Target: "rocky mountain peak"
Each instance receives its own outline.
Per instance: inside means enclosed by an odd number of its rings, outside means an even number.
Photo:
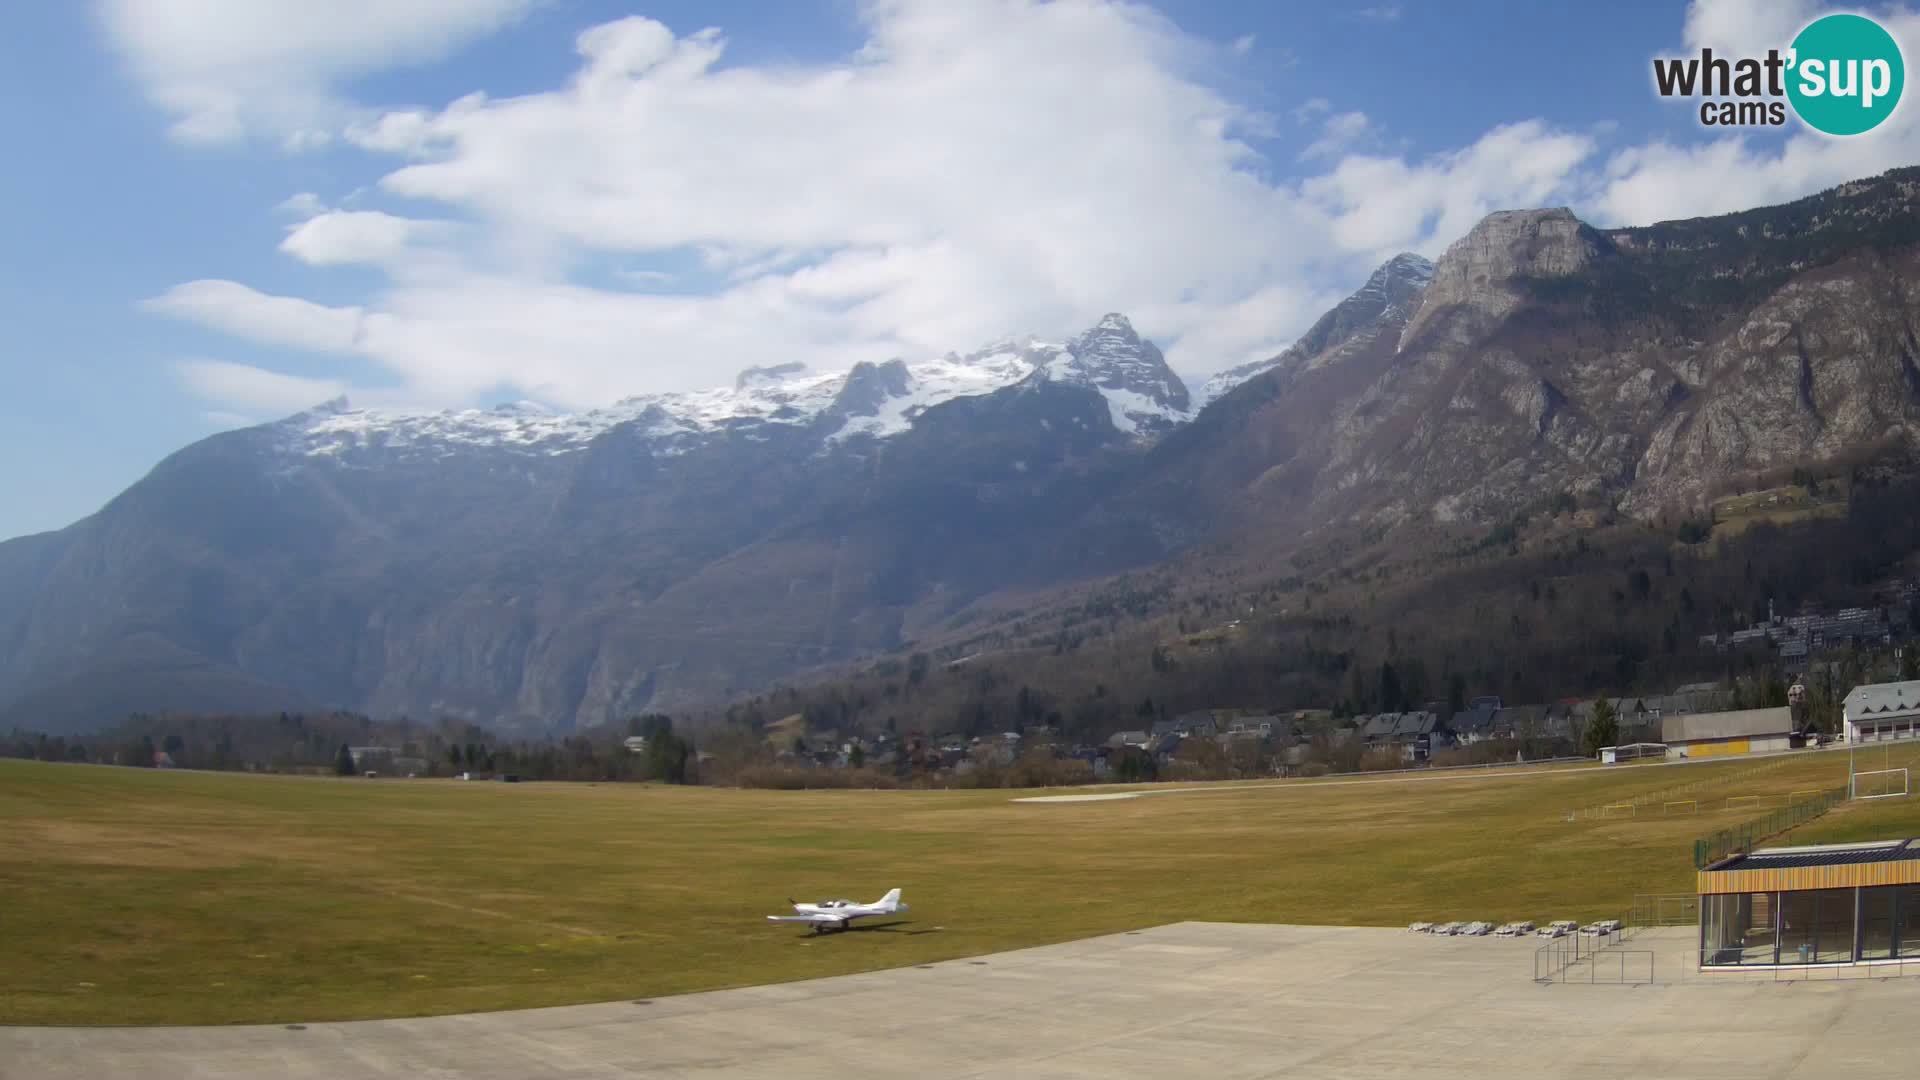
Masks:
[[[1276,355],[1247,363],[1212,376],[1203,389],[1200,401],[1202,405],[1266,371],[1277,369],[1292,372],[1312,368],[1331,360],[1346,343],[1386,326],[1399,327],[1433,277],[1434,263],[1415,253],[1401,253],[1375,269],[1361,288],[1326,313],[1288,349]]]
[[[856,364],[849,372],[843,385],[828,411],[828,415],[842,417],[875,416],[888,401],[911,394],[916,381],[904,360],[896,358],[879,364],[863,361]]]
[[[1466,236],[1452,244],[1435,265],[1419,307],[1409,321],[1400,341],[1403,348],[1448,312],[1465,309],[1473,329],[1482,329],[1509,313],[1522,299],[1514,284],[1517,279],[1561,277],[1574,274],[1611,249],[1608,240],[1564,207],[1496,212],[1485,217]]]
[[[1417,286],[1423,286],[1431,280],[1435,268],[1432,261],[1416,253],[1402,252],[1380,266],[1370,278],[1369,283],[1393,281],[1410,283]]]
[[[1141,339],[1125,315],[1109,312],[1092,328],[1074,337],[1037,367],[1033,378],[1087,386],[1099,390],[1110,404],[1115,426],[1129,434],[1159,434],[1187,419],[1191,402],[1186,386],[1167,364],[1161,351],[1150,341]]]

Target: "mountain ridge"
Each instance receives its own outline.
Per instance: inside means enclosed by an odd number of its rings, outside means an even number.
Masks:
[[[1920,423],[1920,170],[1899,170],[1777,207],[1631,229],[1594,229],[1563,208],[1491,214],[1435,261],[1397,255],[1285,350],[1193,395],[1120,315],[1060,342],[1003,339],[974,352],[818,374],[784,365],[742,372],[731,389],[639,397],[584,419],[525,405],[389,420],[339,402],[183,447],[96,514],[62,531],[0,545],[0,719],[98,723],[127,699],[88,695],[99,684],[136,688],[153,710],[286,700],[562,730],[648,710],[724,700],[803,673],[952,636],[980,614],[1132,569],[1170,565],[1204,576],[1216,548],[1277,569],[1304,546],[1410,526],[1472,533],[1547,501],[1572,499],[1643,519],[1698,515],[1721,488],[1757,471],[1913,448]]]

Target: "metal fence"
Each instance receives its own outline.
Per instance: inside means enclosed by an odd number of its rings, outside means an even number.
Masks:
[[[1537,948],[1534,955],[1534,977],[1537,982],[1567,981],[1566,973],[1577,965],[1590,961],[1603,950],[1620,944],[1623,940],[1622,931],[1613,931],[1606,934],[1594,935],[1577,932],[1548,940]],[[1577,981],[1591,981],[1584,978]]]
[[[1635,897],[1629,918],[1624,921],[1631,927],[1699,925],[1699,897],[1695,894],[1642,894]]]
[[[1569,810],[1564,817],[1564,821],[1609,820],[1625,816],[1638,817],[1643,812],[1659,808],[1664,816],[1666,802],[1677,801],[1675,797],[1702,791],[1776,769],[1796,759],[1789,756],[1772,756],[1759,763],[1731,771],[1714,771],[1713,775],[1696,780],[1671,785],[1637,795],[1624,802],[1605,803]],[[1702,765],[1717,764],[1709,759],[1700,759]]]
[[[1842,786],[1821,793],[1813,797],[1781,806],[1765,816],[1696,839],[1694,843],[1694,862],[1696,869],[1702,869],[1732,854],[1752,851],[1757,843],[1818,817],[1848,797],[1848,787]]]
[[[1561,971],[1559,982],[1584,982],[1588,984],[1627,985],[1650,985],[1655,983],[1656,955],[1654,950],[1625,949],[1613,948],[1595,953],[1579,964]]]

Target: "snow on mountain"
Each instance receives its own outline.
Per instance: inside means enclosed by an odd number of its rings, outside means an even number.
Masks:
[[[1019,382],[1031,374],[1036,364],[1034,344],[1004,341],[963,356],[952,354],[910,365],[890,362],[905,368],[906,382],[895,380],[864,400],[844,409],[845,423],[829,436],[829,441],[841,441],[859,436],[883,438],[906,431],[914,417],[930,407],[958,397],[982,395]],[[862,364],[846,377],[847,390],[855,389]]]
[[[1187,390],[1151,342],[1142,342],[1124,316],[1108,315],[1095,327],[1062,345],[1033,339],[1000,341],[965,355],[954,354],[913,362],[862,363],[847,371],[816,373],[795,362],[741,371],[731,387],[634,396],[606,408],[564,414],[530,402],[487,408],[413,414],[352,408],[343,397],[277,424],[295,455],[342,457],[368,451],[398,452],[436,457],[474,446],[550,455],[576,452],[615,426],[632,425],[664,454],[681,453],[702,436],[755,424],[819,425],[828,442],[887,437],[906,431],[920,412],[953,398],[986,394],[1034,377],[1095,387],[1107,400],[1117,427],[1130,434],[1158,434],[1189,418]]]
[[[1195,411],[1239,385],[1272,369],[1307,370],[1336,359],[1339,347],[1351,339],[1407,318],[1434,276],[1434,263],[1415,253],[1401,253],[1377,268],[1361,288],[1323,315],[1296,343],[1277,355],[1220,372],[1203,385]]]
[[[1053,347],[1032,377],[1089,386],[1099,391],[1107,401],[1116,427],[1129,435],[1158,435],[1190,419],[1190,398],[1184,383],[1167,365],[1158,347],[1140,338],[1124,315],[1109,313],[1097,325],[1061,346]]]

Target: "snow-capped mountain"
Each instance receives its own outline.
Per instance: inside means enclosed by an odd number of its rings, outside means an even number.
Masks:
[[[1274,356],[1217,373],[1205,383],[1195,407],[1199,409],[1239,385],[1267,371],[1279,368],[1289,372],[1308,370],[1331,361],[1344,344],[1383,325],[1401,322],[1410,314],[1434,276],[1434,263],[1415,253],[1401,253],[1376,269],[1362,288],[1323,315],[1294,345]]]
[[[380,715],[461,718],[560,733],[653,711],[718,705],[841,665],[988,633],[1017,644],[1022,616],[1123,571],[1151,568],[1171,581],[1231,582],[1295,549],[1413,524],[1403,543],[1477,534],[1567,494],[1649,520],[1694,521],[1728,485],[1800,463],[1886,482],[1909,475],[1919,441],[1920,168],[1849,184],[1786,206],[1626,229],[1594,230],[1563,208],[1492,214],[1437,262],[1397,257],[1281,355],[1218,380],[1251,379],[1143,452],[1152,419],[1184,413],[1183,388],[1117,317],[1064,342],[1004,341],[973,353],[815,374],[789,365],[748,371],[723,390],[648,396],[568,417],[530,405],[409,417],[326,406],[276,424],[212,435],[170,455],[95,514],[61,531],[0,542],[0,726],[87,730],[139,711],[253,714],[341,706]],[[1171,617],[1184,585],[1126,618]]]
[[[1166,363],[1161,351],[1151,342],[1140,338],[1124,314],[1109,313],[1095,326],[1063,345],[1051,349],[1033,377],[1098,389],[1109,405],[1116,428],[1129,435],[1157,436],[1191,418],[1188,389]]]
[[[1094,388],[1107,400],[1117,429],[1135,436],[1160,434],[1188,418],[1188,392],[1151,341],[1142,341],[1124,315],[1108,314],[1097,326],[1063,343],[1005,339],[964,355],[954,353],[915,362],[860,363],[848,371],[816,373],[796,362],[741,371],[732,386],[697,391],[638,395],[601,409],[565,414],[528,401],[494,408],[422,413],[402,413],[352,408],[344,397],[290,418],[280,425],[293,454],[351,459],[364,451],[437,457],[475,446],[547,455],[577,452],[609,429],[628,424],[664,455],[683,453],[712,434],[771,424],[815,428],[828,444],[861,438],[884,439],[904,432],[924,410],[955,398],[981,395],[1034,378]]]

